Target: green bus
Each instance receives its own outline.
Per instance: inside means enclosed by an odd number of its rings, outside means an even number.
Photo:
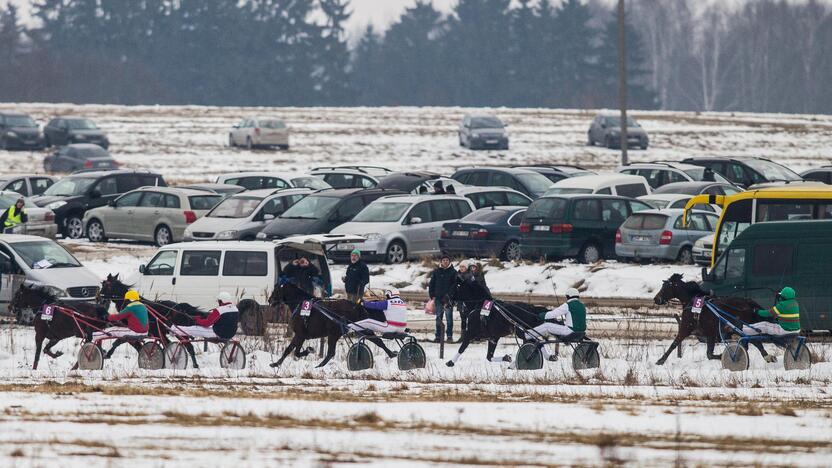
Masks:
[[[783,221],[752,224],[740,233],[719,257],[710,271],[703,267],[703,290],[712,290],[717,296],[738,296],[753,299],[764,307],[772,307],[776,292],[785,286],[791,286],[796,290],[801,312],[801,330],[806,331],[832,331],[832,220],[814,221]]]

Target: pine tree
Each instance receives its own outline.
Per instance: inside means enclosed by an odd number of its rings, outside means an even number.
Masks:
[[[560,105],[576,108],[586,107],[592,103],[590,85],[592,78],[596,76],[595,61],[596,50],[593,41],[597,34],[590,26],[591,14],[589,8],[578,0],[566,0],[557,11],[557,15],[554,19],[553,25],[559,36],[555,51],[558,60],[556,74],[557,80],[555,94]]]
[[[592,82],[592,88],[596,91],[590,95],[592,107],[600,107],[617,108],[619,104],[618,95],[619,79],[618,44],[618,23],[617,14],[606,24],[600,36],[600,45],[597,50],[596,75]],[[625,29],[627,53],[627,85],[628,107],[640,109],[652,109],[656,107],[656,94],[649,89],[649,70],[647,64],[647,55],[641,38],[632,23],[628,20]]]
[[[349,71],[349,64],[350,56],[344,30],[344,24],[350,18],[351,14],[348,10],[348,0],[319,0],[320,7],[326,18],[321,34],[317,50],[318,64],[318,69],[315,75],[318,94],[317,103],[325,105],[344,105],[354,101],[354,92],[350,86]]]
[[[353,53],[352,71],[351,76],[352,87],[357,93],[356,102],[362,105],[380,105],[386,103],[380,93],[384,83],[387,69],[382,58],[382,41],[372,25],[368,25],[363,35],[357,44]]]

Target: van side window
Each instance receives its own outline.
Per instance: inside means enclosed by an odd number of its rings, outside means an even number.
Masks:
[[[433,221],[443,221],[455,219],[459,219],[455,211],[451,200],[438,200],[430,202],[433,215]]]
[[[180,274],[183,276],[217,276],[219,272],[219,267],[221,251],[205,251],[193,250],[191,251],[184,251],[180,268]]]
[[[602,213],[602,220],[612,224],[619,225],[625,221],[628,217],[628,214],[626,202],[622,200],[603,200],[602,203],[603,208]]]
[[[789,244],[759,244],[754,247],[753,267],[752,271],[755,276],[773,276],[784,277],[792,273],[793,259],[793,246]]]
[[[724,270],[721,268],[715,268],[715,276],[717,281],[728,280],[734,280],[743,278],[745,269],[745,248],[734,248],[727,251],[725,255]]]
[[[430,211],[428,206],[428,202],[422,202],[414,207],[410,212],[406,219],[408,223],[414,218],[420,218],[422,223],[432,222]]]
[[[172,250],[165,251],[162,251],[157,254],[155,258],[150,261],[144,271],[144,275],[149,276],[172,276],[174,273],[174,267],[177,259],[178,251]]]
[[[618,195],[631,198],[635,198],[639,196],[647,195],[647,190],[643,184],[624,184],[616,186],[616,191]]]
[[[227,251],[225,257],[223,265],[223,276],[267,276],[268,265],[268,254],[265,252]]]
[[[597,193],[595,194],[608,195],[612,195],[611,189],[610,187],[606,187],[606,188],[601,189],[594,193]]]
[[[576,200],[573,210],[573,218],[581,220],[601,220],[601,212],[599,200]]]

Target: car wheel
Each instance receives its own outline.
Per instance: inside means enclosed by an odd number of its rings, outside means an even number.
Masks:
[[[88,223],[87,228],[87,238],[92,242],[105,242],[106,238],[105,231],[102,223],[97,219],[93,219]]]
[[[587,146],[594,146],[594,142],[592,138],[590,133],[588,131],[587,138]]]
[[[583,246],[579,253],[578,258],[579,262],[586,264],[590,264],[598,262],[602,259],[602,255],[600,247],[596,243],[590,242]]]
[[[155,244],[160,247],[172,243],[172,234],[169,228],[165,225],[160,225],[156,230],[154,237]]]
[[[47,135],[45,135],[44,140],[44,146],[47,148],[52,146],[52,144],[49,136]]]
[[[387,249],[385,259],[388,264],[402,263],[406,260],[407,256],[406,252],[406,248],[402,242],[398,241],[394,241],[390,243]]]
[[[233,148],[236,146],[232,135],[230,133],[229,135],[228,142],[228,146],[232,148]]]
[[[81,238],[84,234],[83,222],[81,217],[73,215],[68,218],[66,222],[66,236],[72,239],[77,239]]]
[[[521,255],[520,251],[519,242],[515,241],[511,241],[504,247],[502,256],[503,260],[512,261],[517,261],[521,259]]]
[[[693,264],[692,249],[689,247],[683,247],[679,252],[677,258],[677,262],[682,264],[689,265]]]
[[[7,144],[5,138],[0,138],[0,150],[7,150]]]
[[[614,143],[613,145],[612,139],[610,136],[606,136],[605,139],[605,147],[609,149],[616,149]]]
[[[643,141],[640,145],[640,147],[642,150],[646,150],[648,147],[648,143],[644,142]]]
[[[248,150],[252,150],[254,147],[252,141],[250,137],[247,137],[246,142],[246,147]]]

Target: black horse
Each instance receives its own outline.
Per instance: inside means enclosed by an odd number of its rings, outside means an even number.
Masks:
[[[722,355],[717,355],[713,353],[716,341],[720,336],[721,321],[705,307],[698,316],[691,311],[693,298],[700,296],[710,296],[709,292],[702,290],[699,284],[693,281],[688,282],[682,281],[682,274],[674,274],[668,279],[663,281],[663,286],[653,299],[657,305],[665,305],[672,299],[678,299],[682,304],[682,313],[677,334],[670,346],[661,358],[657,361],[657,365],[663,365],[673,350],[677,348],[686,337],[693,335],[703,336],[706,340],[708,359],[720,359]],[[746,323],[761,320],[755,313],[763,307],[751,299],[733,297],[711,297],[710,300],[714,305],[731,314],[739,320]],[[771,359],[760,342],[751,342],[768,362]]]
[[[515,322],[522,327],[528,329],[542,324],[539,314],[548,310],[544,308],[524,303],[495,300],[491,295],[488,289],[479,283],[472,281],[459,281],[454,294],[454,300],[463,302],[468,315],[467,326],[462,335],[461,344],[457,353],[446,365],[452,367],[471,342],[481,340],[488,340],[488,345],[486,358],[490,361],[498,361],[511,362],[509,355],[494,360],[494,355],[499,339],[510,335],[513,331],[519,339],[525,340],[524,332],[507,319],[502,313],[494,308],[499,307]],[[495,304],[487,318],[481,315],[482,304],[486,300],[492,300]]]
[[[57,358],[64,353],[60,352],[53,352],[51,348],[64,339],[75,336],[88,341],[96,328],[104,328],[107,324],[107,308],[96,304],[85,302],[78,302],[66,303],[59,300],[45,288],[38,286],[28,286],[23,283],[15,293],[9,306],[12,311],[31,307],[35,312],[34,322],[36,347],[33,368],[37,370],[42,347],[44,354],[52,358]],[[71,315],[59,312],[54,313],[51,320],[42,320],[42,310],[44,305],[54,305],[71,310],[83,316],[83,320],[93,326],[75,320]],[[49,339],[44,349],[43,343],[45,339]]]
[[[324,358],[316,367],[321,367],[325,365],[334,357],[338,340],[347,332],[344,326],[370,317],[368,311],[359,304],[344,299],[317,299],[307,292],[292,283],[286,283],[276,287],[269,300],[272,307],[276,308],[282,303],[286,304],[293,311],[289,320],[289,327],[293,333],[293,338],[279,360],[269,365],[274,368],[279,367],[290,353],[294,350],[294,355],[299,358],[309,354],[309,349],[304,349],[303,345],[306,340],[327,337],[327,352]],[[386,352],[389,357],[393,357],[397,354],[389,349],[378,336],[367,336],[366,339],[379,347]],[[307,317],[302,317],[300,313],[302,301],[311,301],[311,311]],[[336,320],[331,319],[328,315],[332,315]]]

